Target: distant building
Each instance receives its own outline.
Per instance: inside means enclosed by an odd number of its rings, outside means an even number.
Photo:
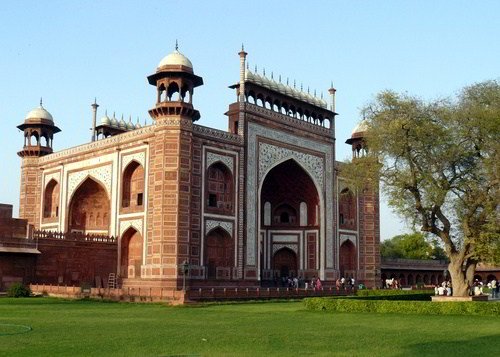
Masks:
[[[179,289],[182,283],[181,263],[187,262],[190,268],[189,279],[190,286],[255,286],[270,284],[284,276],[319,277],[328,285],[341,276],[352,277],[370,287],[380,282],[379,225],[379,194],[367,191],[359,195],[342,177],[341,164],[335,160],[335,88],[329,88],[330,103],[306,91],[249,70],[246,66],[246,52],[240,51],[240,74],[238,82],[230,87],[236,91],[237,101],[229,105],[227,132],[195,124],[201,115],[194,105],[194,89],[203,84],[203,79],[195,73],[191,61],[176,49],[162,60],[147,81],[156,88],[155,105],[149,112],[154,124],[145,126],[106,115],[97,123],[97,103],[93,103],[94,127],[92,142],[57,152],[52,151],[53,136],[60,131],[51,114],[41,105],[30,112],[19,127],[24,133],[24,145],[19,154],[22,158],[21,174],[20,217],[34,228],[27,238],[38,240],[39,261],[45,255],[53,257],[36,268],[31,280],[48,283],[77,284],[106,280],[110,273],[116,274],[124,287],[161,287]],[[362,126],[358,126],[349,140],[355,156],[363,153]]]

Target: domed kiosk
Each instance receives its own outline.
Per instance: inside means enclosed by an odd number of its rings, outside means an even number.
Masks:
[[[58,127],[54,125],[54,121],[52,115],[43,107],[42,100],[40,100],[40,105],[29,112],[26,116],[23,124],[17,126],[17,128],[24,131],[24,143],[23,150],[18,152],[19,157],[32,156],[43,156],[53,152],[52,144],[53,142],[53,135],[61,131]]]

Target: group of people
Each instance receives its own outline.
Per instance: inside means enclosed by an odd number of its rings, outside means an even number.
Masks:
[[[491,296],[491,298],[498,298],[499,296],[500,284],[496,279],[492,279],[487,285],[487,286],[490,290]],[[482,282],[477,279],[476,278],[471,287],[470,295],[476,296],[484,294],[483,289],[484,286]]]
[[[352,277],[344,278],[346,277],[342,277],[336,280],[336,289],[339,290],[349,290],[353,288],[355,284],[355,279]]]
[[[447,280],[446,280],[439,284],[435,285],[434,287],[435,295],[438,296],[451,296],[452,294],[452,288],[451,281]]]
[[[302,288],[309,289],[311,288],[315,290],[322,290],[322,283],[319,277],[314,277],[309,281],[305,280],[300,275],[299,277],[281,276],[280,283],[281,287],[296,288]],[[276,276],[275,281],[275,286],[278,286],[278,279]]]

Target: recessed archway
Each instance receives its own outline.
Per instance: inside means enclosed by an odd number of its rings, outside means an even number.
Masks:
[[[351,241],[347,240],[342,243],[340,247],[339,260],[340,274],[345,277],[347,275],[351,276],[352,272],[356,270],[356,247]]]
[[[69,206],[68,231],[73,232],[92,233],[108,235],[109,231],[110,203],[106,192],[103,186],[89,176],[78,188],[71,199]]]
[[[315,209],[319,204],[319,196],[315,184],[307,172],[293,159],[289,159],[272,168],[267,174],[262,184],[260,206],[261,222],[264,222],[264,204],[269,201],[272,213],[271,226],[287,228],[291,226],[299,227],[301,223],[297,216],[297,212],[300,212],[300,208],[301,204],[306,205],[307,209],[307,217],[304,217],[304,226],[315,227],[319,225],[319,210]]]
[[[281,248],[274,254],[273,259],[273,270],[278,273],[280,277],[288,277],[297,276],[297,268],[298,264],[297,260],[297,256],[294,251],[288,248]]]
[[[59,205],[60,187],[57,181],[52,178],[46,186],[44,194],[44,198],[43,205],[44,203],[43,212],[43,218],[45,219],[59,217]]]
[[[140,277],[140,271],[142,263],[143,247],[143,239],[141,234],[137,230],[132,227],[130,227],[123,235],[121,239],[121,249],[120,274],[122,278],[135,278]]]
[[[220,277],[217,274],[218,269],[225,268],[230,268],[234,267],[234,243],[229,233],[221,228],[219,227],[209,231],[205,239],[205,263],[207,270],[207,275],[208,279],[216,279]]]

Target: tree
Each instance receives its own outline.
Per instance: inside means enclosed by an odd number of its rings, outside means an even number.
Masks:
[[[415,233],[398,235],[381,243],[381,256],[385,258],[421,259],[425,260],[430,259],[445,259],[446,257],[442,248],[441,248],[436,240],[427,239],[425,235],[419,232],[413,232]]]
[[[500,262],[499,176],[500,122],[500,85],[498,81],[488,81],[464,88],[455,100],[443,99],[426,102],[418,98],[389,91],[380,93],[373,102],[363,109],[367,127],[365,137],[368,154],[349,163],[344,171],[362,189],[369,185],[376,189],[379,180],[391,206],[404,217],[410,217],[416,227],[440,240],[450,261],[448,269],[453,283],[453,295],[466,296],[478,262]]]

